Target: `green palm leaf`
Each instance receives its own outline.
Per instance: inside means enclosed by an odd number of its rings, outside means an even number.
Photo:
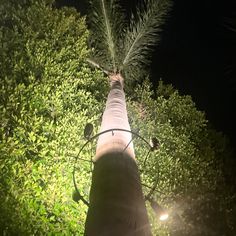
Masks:
[[[124,49],[123,54],[123,58],[120,68],[125,76],[126,78],[130,78],[132,79],[136,78],[141,74],[140,71],[144,69],[144,67],[150,63],[150,57],[151,53],[158,42],[159,42],[160,38],[161,27],[164,21],[171,6],[171,2],[168,0],[145,0],[143,5],[140,5],[137,10],[137,16],[132,15],[131,22],[129,27],[125,35],[125,38],[123,42],[123,47]]]
[[[89,17],[90,26],[91,30],[91,44],[93,48],[93,57],[96,62],[105,69],[112,72],[117,72],[118,68],[119,54],[119,50],[118,50],[120,42],[119,41],[119,37],[123,32],[124,27],[126,24],[124,15],[121,7],[116,0],[94,0],[90,1],[92,13]]]
[[[154,49],[160,39],[160,31],[171,5],[171,0],[143,0],[143,4],[139,4],[136,10],[136,14],[131,16],[130,22],[129,26],[125,19],[124,12],[117,0],[91,0],[91,4],[92,12],[88,19],[90,23],[91,40],[90,42],[93,49],[93,54],[89,62],[107,73],[114,73],[121,72],[124,77],[131,80],[138,79],[145,74],[145,67],[150,64],[151,53]]]

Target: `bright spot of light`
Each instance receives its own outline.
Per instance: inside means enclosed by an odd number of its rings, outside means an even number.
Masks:
[[[165,214],[161,214],[159,218],[162,222],[163,221],[167,220],[169,216],[168,213],[163,213]]]

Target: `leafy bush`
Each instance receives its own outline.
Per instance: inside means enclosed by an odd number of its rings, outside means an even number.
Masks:
[[[88,34],[84,21],[75,10],[66,8],[60,10],[54,9],[43,1],[23,1],[18,4],[5,1],[6,8],[1,8],[1,69],[0,96],[1,122],[0,133],[1,137],[0,184],[0,227],[2,235],[40,235],[61,233],[67,235],[83,233],[84,220],[86,215],[86,207],[82,204],[73,202],[71,195],[73,190],[72,173],[75,157],[84,141],[82,137],[84,127],[87,122],[96,120],[100,117],[103,96],[106,84],[101,74],[97,72],[93,72],[86,66],[85,59],[87,55],[86,42]],[[82,183],[89,184],[89,177],[86,180],[87,170],[85,165],[77,177],[82,177]],[[101,83],[99,95],[97,89],[97,83]],[[6,20],[11,23],[6,24]]]
[[[190,96],[185,96],[181,95],[170,85],[166,85],[160,80],[155,97],[149,84],[146,80],[142,85],[138,86],[128,103],[128,109],[132,116],[130,116],[131,124],[134,130],[138,130],[140,135],[144,137],[148,140],[155,136],[159,142],[159,148],[149,153],[147,146],[138,139],[135,139],[135,145],[136,155],[140,168],[145,195],[149,194],[162,206],[167,209],[170,215],[170,219],[165,223],[158,221],[148,203],[149,214],[154,235],[179,235],[185,235],[197,233],[207,235],[219,235],[230,228],[229,224],[225,224],[221,231],[209,224],[209,219],[214,220],[219,220],[219,225],[223,225],[220,221],[221,217],[216,218],[215,214],[222,216],[232,208],[233,201],[226,207],[225,201],[225,197],[229,192],[225,185],[226,180],[223,171],[223,159],[230,159],[227,143],[225,137],[210,128],[203,112],[199,111],[196,107]],[[208,209],[215,209],[222,204],[225,206],[224,210],[208,211],[204,210],[200,211],[200,207]],[[205,213],[208,217],[208,220],[198,222],[196,219],[206,218]],[[233,214],[228,218],[233,220]],[[209,208],[209,202],[213,203]]]

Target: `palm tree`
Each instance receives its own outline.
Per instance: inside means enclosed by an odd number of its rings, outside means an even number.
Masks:
[[[87,216],[85,228],[85,235],[89,236],[110,235],[151,235],[151,233],[141,186],[140,178],[135,158],[134,149],[132,141],[126,107],[124,88],[124,83],[129,83],[138,80],[143,73],[140,73],[150,61],[150,53],[159,40],[160,27],[170,7],[170,2],[167,0],[145,0],[137,9],[136,13],[131,15],[131,19],[128,23],[118,2],[114,0],[91,0],[92,13],[89,17],[90,21],[91,37],[91,43],[93,54],[93,59],[87,60],[92,64],[100,68],[109,76],[110,84],[110,89],[102,119],[101,130],[104,134],[100,135],[97,143],[96,154],[94,158],[94,168],[92,176],[92,183],[90,193],[90,204]],[[115,129],[111,132],[104,131]],[[118,129],[127,130],[122,131]]]

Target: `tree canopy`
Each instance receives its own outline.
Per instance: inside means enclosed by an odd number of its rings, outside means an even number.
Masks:
[[[55,235],[60,233],[66,235],[79,235],[83,233],[87,207],[80,201],[76,202],[72,200],[73,184],[72,173],[77,155],[86,141],[83,137],[84,128],[88,122],[94,124],[94,132],[97,132],[107,90],[107,81],[101,72],[90,68],[86,61],[90,52],[87,47],[88,33],[84,19],[75,9],[69,8],[56,9],[51,1],[42,0],[32,1],[10,1],[2,0],[0,10],[0,121],[0,232],[4,235]],[[154,235],[233,235],[235,231],[234,189],[231,185],[236,181],[228,174],[234,170],[234,163],[230,156],[224,136],[210,129],[204,113],[198,110],[190,96],[180,95],[177,90],[161,81],[154,94],[150,84],[146,81],[142,84],[136,86],[128,96],[128,104],[129,116],[132,129],[146,139],[156,137],[159,142],[159,148],[148,154],[145,144],[138,138],[134,139],[139,166],[145,195],[150,193],[162,206],[169,210],[171,218],[169,223],[158,223],[148,205]],[[79,159],[76,163],[76,179],[77,185],[82,194],[87,198],[91,179],[91,165],[90,160],[95,148],[93,143],[83,150],[80,157],[86,161]],[[209,222],[219,222],[219,227]]]
[[[130,19],[127,19],[124,10],[118,0],[109,1],[105,0],[91,0],[88,20],[89,28],[91,33],[90,38],[90,47],[92,47],[91,56],[92,62],[98,65],[106,71],[110,73],[121,73],[127,82],[136,81],[143,77],[145,69],[150,65],[151,53],[159,40],[160,40],[160,32],[164,21],[172,5],[170,0],[145,0],[141,3],[137,5],[136,11],[132,13]]]

